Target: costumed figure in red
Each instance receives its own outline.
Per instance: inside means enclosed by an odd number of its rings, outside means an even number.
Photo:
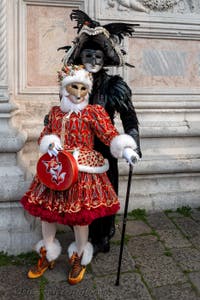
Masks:
[[[55,237],[57,223],[72,226],[74,231],[75,241],[68,247],[68,252],[71,269],[69,273],[68,280],[69,284],[76,284],[82,280],[86,269],[86,265],[91,262],[93,255],[93,246],[88,240],[89,230],[89,226],[95,219],[115,214],[120,207],[118,198],[107,176],[107,172],[109,167],[108,161],[98,152],[94,150],[94,137],[96,136],[105,144],[110,147],[111,154],[116,158],[123,157],[127,149],[131,150],[136,148],[136,144],[133,138],[126,134],[119,134],[111,122],[109,116],[101,105],[88,105],[89,95],[92,89],[92,75],[81,66],[72,65],[63,67],[62,71],[59,72],[61,101],[59,106],[53,106],[49,113],[49,121],[41,133],[38,141],[40,146],[40,150],[43,154],[37,166],[38,171],[29,189],[20,201],[24,207],[30,214],[39,217],[42,222],[42,231],[43,239],[37,243],[36,250],[41,256],[37,265],[29,270],[28,275],[29,278],[36,278],[41,276],[48,268],[52,268],[55,261],[61,253],[61,247],[58,240]],[[75,162],[77,167],[77,176],[76,180],[72,180],[70,185],[66,187],[62,186],[64,181],[69,179],[71,175],[63,166],[60,155],[64,153],[69,153]],[[50,185],[45,180],[48,175],[50,179]],[[42,177],[40,168],[47,174]]]

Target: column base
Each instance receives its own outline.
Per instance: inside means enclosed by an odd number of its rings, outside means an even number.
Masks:
[[[6,253],[10,255],[17,255],[21,253],[25,253],[33,250],[33,246],[37,243],[40,238],[41,240],[41,233],[40,220],[28,214],[23,208],[19,202],[0,202],[0,252]]]

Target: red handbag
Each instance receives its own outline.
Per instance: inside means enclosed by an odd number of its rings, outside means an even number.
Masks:
[[[41,156],[37,164],[37,174],[41,182],[45,185],[51,189],[61,191],[66,190],[77,181],[78,177],[78,168],[77,163],[73,155],[70,153],[64,150],[60,151],[57,156],[52,156],[52,157],[47,153]]]

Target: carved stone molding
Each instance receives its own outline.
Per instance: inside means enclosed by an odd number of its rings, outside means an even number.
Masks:
[[[136,0],[107,0],[108,5],[111,7],[115,7],[115,4],[117,4],[118,10],[125,10],[129,9],[137,11],[146,12],[148,11],[146,7],[143,4]]]
[[[200,4],[199,0],[179,0],[179,2],[177,6],[177,9],[176,8],[175,12],[177,11],[177,13],[183,14],[190,13],[195,14],[199,14],[200,12]]]
[[[157,10],[159,11],[168,10],[174,7],[180,0],[142,0],[142,2],[144,5],[145,6],[152,10]]]
[[[140,0],[142,1],[134,0],[107,0],[108,4],[110,7],[114,7],[116,3],[118,6],[118,10],[124,10],[128,9],[138,11],[144,12],[148,12],[148,9],[152,10],[156,10],[160,11],[164,10],[168,10],[174,7],[180,0]]]
[[[108,7],[116,8],[121,11],[125,11],[130,10],[135,11],[146,12],[149,10],[153,12],[154,11],[161,12],[165,13],[166,11],[172,13],[181,13],[179,14],[188,13],[199,13],[200,11],[200,5],[199,0],[106,0],[107,2]]]

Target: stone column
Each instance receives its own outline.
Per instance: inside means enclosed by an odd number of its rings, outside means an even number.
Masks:
[[[8,77],[8,64],[7,29],[7,5],[8,1],[4,0],[0,0],[0,183],[0,250],[9,254],[17,254],[21,252],[25,252],[31,249],[34,242],[38,239],[39,231],[36,220],[30,216],[26,216],[19,202],[19,200],[23,194],[27,185],[25,181],[24,173],[17,162],[17,154],[23,146],[26,140],[25,136],[17,131],[11,124],[12,112],[16,110],[16,106],[10,102],[9,98]]]

